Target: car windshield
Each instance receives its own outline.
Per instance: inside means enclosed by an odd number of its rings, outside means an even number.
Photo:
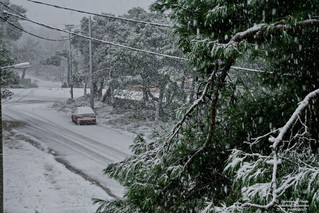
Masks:
[[[93,112],[92,108],[88,107],[80,107],[77,109],[77,113],[80,114],[94,114],[94,110]]]

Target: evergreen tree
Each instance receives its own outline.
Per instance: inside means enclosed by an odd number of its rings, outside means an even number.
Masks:
[[[21,27],[20,23],[19,23],[17,18],[7,16],[1,12],[0,17],[0,67],[8,66],[14,63],[14,58],[11,52],[12,51],[11,46],[11,42],[18,40],[22,36],[22,32],[6,22],[9,22],[19,27]],[[5,86],[11,83],[17,83],[18,79],[10,70],[2,70],[1,83],[2,86]],[[2,5],[0,6],[6,10],[9,10],[23,14],[27,11],[20,6],[11,4],[9,0],[6,0],[2,2]],[[0,92],[2,92],[2,98],[6,98],[12,95],[12,92],[5,89]]]
[[[314,144],[318,139],[318,128],[305,128],[317,126],[318,99],[312,91],[318,88],[318,64],[315,58],[319,51],[317,43],[319,23],[318,17],[319,1],[271,0],[239,0],[235,1],[225,0],[157,0],[152,9],[168,13],[175,24],[174,28],[180,50],[189,58],[189,64],[197,71],[197,97],[193,104],[182,106],[177,114],[179,119],[171,132],[157,134],[151,142],[137,136],[132,147],[133,155],[124,161],[109,165],[105,171],[107,175],[121,182],[128,189],[122,201],[97,201],[101,205],[98,212],[191,212],[230,211],[234,210],[252,212],[257,208],[273,211],[280,207],[278,199],[286,200],[295,199],[300,195],[311,204],[310,211],[316,208],[318,204],[318,160],[315,156],[316,150]],[[259,87],[245,87],[245,82],[228,80],[231,67],[248,55],[268,61],[263,67],[266,72],[259,76]],[[312,101],[305,105],[307,113],[302,110],[297,110],[305,119],[295,120],[294,128],[289,127],[290,138],[280,138],[277,134],[282,132],[279,128],[286,125],[296,106],[307,94],[311,94]],[[309,166],[304,173],[299,172],[295,165],[289,165],[293,156],[297,158],[297,164],[304,163]],[[308,179],[310,184],[306,185],[310,190],[308,196],[299,187],[304,186]],[[279,146],[271,137],[269,141],[265,138],[270,135],[283,141]],[[278,169],[280,160],[289,166]],[[303,178],[296,179],[296,174],[304,174]],[[224,202],[224,208],[214,208]],[[289,155],[289,150],[294,150],[295,155]],[[306,147],[305,152],[300,152],[301,147]],[[227,158],[229,163],[224,171]],[[274,149],[268,148],[271,142]],[[280,182],[277,189],[275,182]]]
[[[3,67],[8,66],[14,62],[13,57],[12,59],[11,54],[2,39],[2,35],[0,33],[0,67]],[[3,69],[5,70],[1,70],[1,85],[4,86],[5,86],[11,83],[15,83],[17,82],[17,78],[13,73],[11,70]],[[6,89],[2,89],[1,92],[1,98],[4,99],[5,99],[11,96],[12,94],[13,93]]]
[[[114,46],[97,42],[93,42],[93,65],[95,84],[97,89],[101,93],[96,97],[101,97],[102,89],[105,85],[109,86],[108,91],[102,99],[112,100],[111,97],[115,89],[120,90],[130,90],[132,86],[142,90],[143,94],[143,108],[151,112],[156,108],[158,109],[156,115],[157,119],[167,118],[167,115],[174,114],[174,110],[181,104],[181,99],[182,90],[176,82],[188,74],[184,61],[178,61],[152,55],[143,54]],[[95,15],[92,22],[92,36],[99,39],[128,46],[139,49],[143,49],[155,52],[174,55],[178,55],[179,53],[173,43],[171,36],[171,30],[167,28],[156,28],[147,25],[102,18]],[[141,8],[133,8],[126,14],[122,16],[125,18],[147,21],[164,22],[168,20],[161,14],[147,12]],[[73,45],[79,49],[84,59],[84,65],[88,65],[88,49],[87,40],[77,38],[73,40]],[[84,17],[82,21],[82,31],[87,33],[87,21]],[[154,96],[151,91],[152,88],[159,88],[159,97]],[[150,115],[150,119],[156,116]]]
[[[1,13],[0,18],[1,16],[0,22],[0,26],[2,33],[3,37],[11,41],[16,41],[22,36],[23,32],[17,28],[22,28],[21,24],[17,21],[20,20],[16,17],[10,16],[4,15],[6,14]],[[18,13],[22,15],[26,14],[26,10],[22,7],[14,4],[11,4],[9,0],[6,0],[1,3],[1,7],[9,12],[14,13]],[[10,24],[6,23],[9,22]],[[12,26],[15,25],[16,27]]]

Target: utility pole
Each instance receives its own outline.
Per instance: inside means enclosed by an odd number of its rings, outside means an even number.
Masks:
[[[111,97],[111,103],[113,107],[115,102],[114,95],[114,89],[112,83],[112,70],[110,67],[109,74],[109,78],[111,83],[110,87]]]
[[[2,82],[2,68],[0,68],[0,138],[1,142],[0,147],[0,185],[0,212],[3,213],[4,211],[4,180],[3,182],[4,178],[3,171],[4,173],[3,164],[3,145],[2,126],[2,104],[1,106],[2,98],[2,94],[1,90]],[[2,26],[2,30],[4,37],[5,35],[5,30],[6,30],[5,26],[6,22],[3,22]],[[2,0],[3,4],[1,10],[3,12],[5,0]],[[2,18],[2,13],[1,11],[0,17]]]
[[[72,68],[72,56],[71,39],[71,34],[70,32],[68,37],[69,45],[69,55],[68,59],[69,57],[68,64],[68,83],[70,86],[71,99],[73,100],[73,82],[72,75],[73,77]],[[69,30],[67,31],[71,31],[71,29],[75,26],[73,25],[65,25],[65,27]]]
[[[70,69],[69,67],[70,71],[70,88],[71,98],[73,101],[73,79],[72,64],[72,54],[71,50],[72,52],[71,45],[71,35],[69,32],[69,51],[70,65]]]
[[[0,183],[1,181],[0,188],[0,198],[1,196],[0,205],[0,212],[3,213],[4,211],[4,188],[3,190],[4,184],[4,178],[3,171],[4,173],[3,166],[3,145],[2,128],[2,104],[1,106],[2,96],[1,87],[2,81],[1,83],[2,75],[2,70],[4,70],[0,68],[0,123],[0,136],[1,140],[0,149]]]
[[[31,66],[29,62],[25,62],[23,63],[18,64],[2,67],[0,67],[0,141],[1,139],[0,146],[0,183],[0,213],[4,212],[4,193],[3,186],[4,188],[3,177],[3,147],[2,128],[2,103],[1,105],[2,94],[1,90],[2,84],[2,80],[1,82],[2,76],[2,72],[3,70],[12,68],[19,69],[25,69]]]
[[[93,110],[94,110],[94,94],[93,77],[92,60],[92,41],[93,40],[89,39],[89,62],[90,78],[91,83],[90,92],[90,105]],[[91,28],[91,17],[89,16],[88,25],[89,31],[89,35],[90,39],[92,37]]]

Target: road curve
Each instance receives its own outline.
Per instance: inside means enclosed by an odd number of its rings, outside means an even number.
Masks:
[[[104,189],[109,195],[111,199],[117,199],[123,195],[124,189],[115,181],[109,179],[101,173],[109,163],[121,161],[130,155],[129,147],[133,138],[132,134],[107,127],[98,125],[88,126],[76,126],[66,114],[59,113],[47,107],[57,101],[65,101],[66,97],[60,97],[61,93],[60,89],[46,89],[40,88],[38,89],[21,89],[12,91],[16,94],[11,99],[3,101],[3,118],[4,122],[9,121],[20,122],[25,125],[19,125],[16,130],[21,134],[39,144],[50,154],[54,155],[58,162],[63,163],[69,169]]]

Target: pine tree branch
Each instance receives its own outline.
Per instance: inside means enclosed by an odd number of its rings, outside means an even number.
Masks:
[[[309,20],[305,20],[295,23],[297,24],[292,25],[288,24],[262,24],[256,25],[242,32],[239,32],[234,35],[230,40],[227,45],[230,45],[234,43],[238,43],[244,40],[256,37],[260,37],[265,34],[266,31],[270,30],[274,30],[278,32],[287,32],[304,29],[306,28],[317,27],[319,26],[319,20],[317,19],[307,19]]]
[[[234,35],[227,44],[238,43],[246,39],[248,39],[255,36],[258,33],[262,31],[265,31],[267,27],[267,25],[263,24],[258,24],[260,25],[256,25],[242,32],[239,32]]]
[[[316,96],[318,96],[319,94],[319,89],[317,89],[307,95],[302,102],[299,103],[299,105],[293,114],[288,121],[281,129],[279,134],[275,140],[272,148],[277,150],[277,146],[282,142],[284,136],[287,132],[288,130],[298,118],[299,116],[309,104],[309,101]]]
[[[217,105],[219,98],[219,93],[224,83],[228,73],[233,63],[233,59],[230,59],[225,66],[223,70],[223,71],[219,77],[218,85],[217,86],[214,94],[212,103],[210,109],[210,122],[209,131],[207,135],[206,140],[202,147],[197,150],[188,160],[185,164],[183,168],[183,171],[187,170],[190,166],[196,157],[201,153],[205,152],[207,148],[208,144],[210,144],[212,140],[213,134],[215,129],[216,121],[216,117]]]
[[[204,99],[207,95],[210,87],[215,80],[217,69],[218,68],[216,68],[214,72],[212,72],[208,80],[200,97],[194,101],[193,105],[189,108],[182,118],[175,126],[173,129],[173,130],[166,142],[166,146],[167,145],[173,140],[181,128],[186,119],[190,116],[193,111],[202,103],[204,103]],[[217,67],[217,65],[215,66]]]
[[[267,210],[273,207],[277,204],[278,195],[277,180],[277,174],[278,166],[280,163],[280,159],[278,159],[278,152],[277,154],[279,144],[283,142],[283,138],[290,128],[299,117],[300,115],[305,109],[308,106],[311,99],[317,96],[319,96],[319,89],[317,89],[307,95],[302,102],[299,103],[299,105],[293,114],[285,125],[280,129],[279,134],[274,140],[274,138],[270,138],[270,142],[273,142],[272,148],[272,152],[273,160],[272,159],[273,168],[271,184],[272,192],[272,199],[268,204],[264,205],[255,204],[251,203],[246,203],[242,204],[242,207],[250,207],[262,209]]]

